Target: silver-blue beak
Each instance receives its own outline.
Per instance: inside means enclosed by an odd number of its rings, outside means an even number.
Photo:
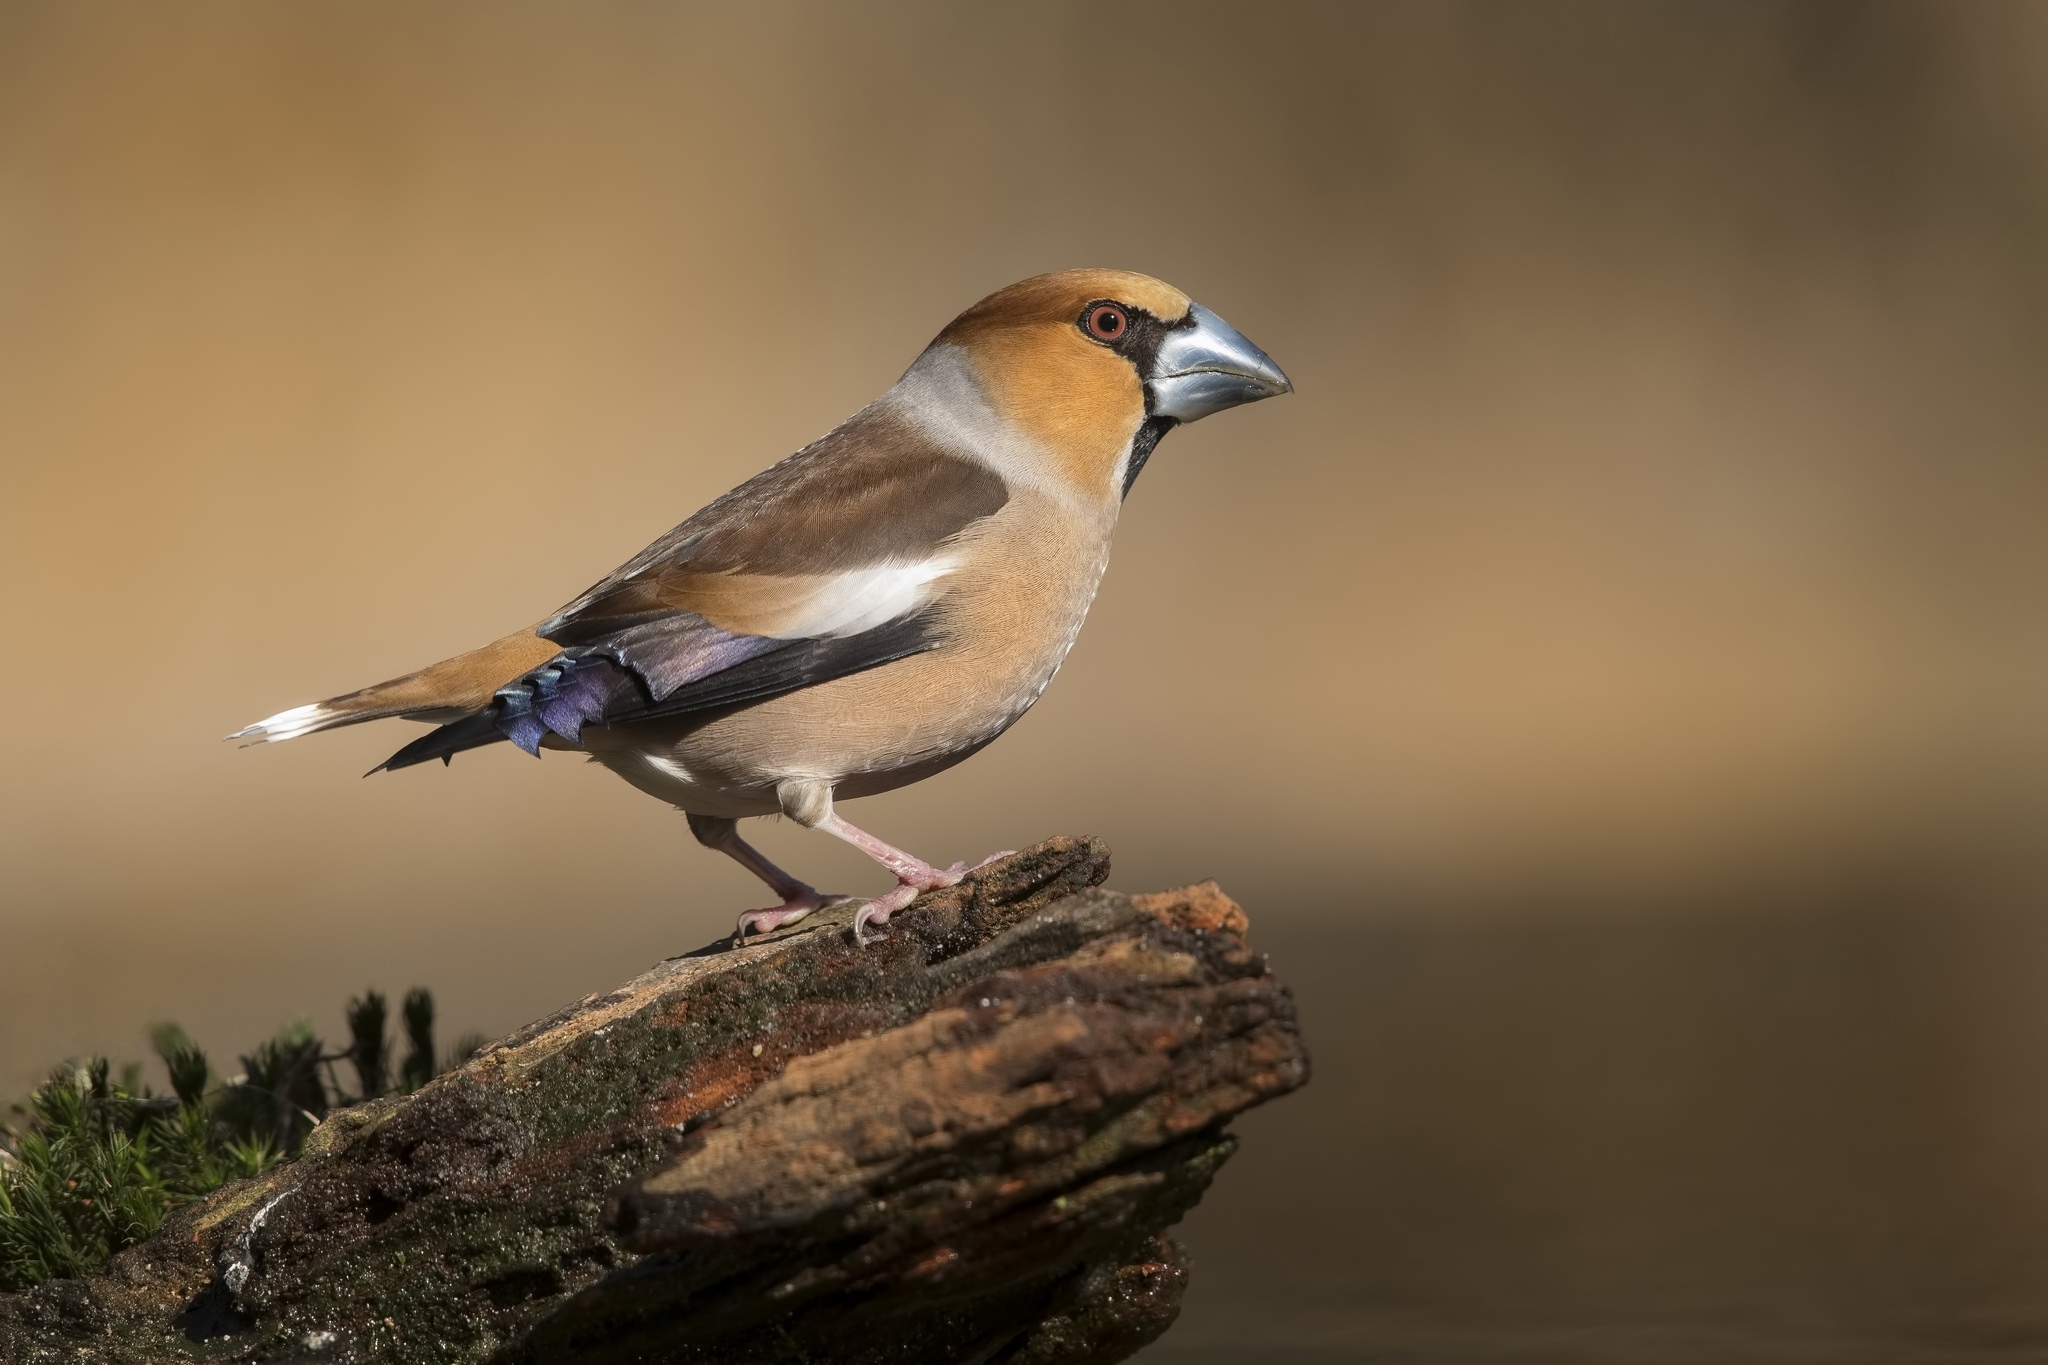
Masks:
[[[1293,391],[1290,381],[1270,357],[1212,311],[1193,303],[1186,323],[1167,332],[1158,353],[1149,382],[1151,414],[1189,423],[1221,410]]]

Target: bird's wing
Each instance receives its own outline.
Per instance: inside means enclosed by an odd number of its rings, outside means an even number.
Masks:
[[[1000,509],[1008,499],[1002,478],[986,466],[947,451],[898,418],[870,408],[824,438],[710,504],[537,627],[541,637],[562,647],[561,653],[504,687],[486,710],[447,725],[400,751],[385,766],[401,767],[506,737],[532,752],[550,731],[575,743],[583,723],[628,723],[762,699],[917,653],[937,643],[931,614],[961,553],[959,534]]]

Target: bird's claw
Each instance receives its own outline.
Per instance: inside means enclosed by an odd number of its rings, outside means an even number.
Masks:
[[[909,882],[900,882],[895,888],[863,904],[856,914],[853,929],[856,945],[864,946],[882,935],[869,935],[864,932],[870,923],[885,927],[894,912],[910,904],[920,892],[921,888]]]
[[[802,892],[791,896],[779,906],[748,911],[740,915],[732,939],[732,946],[739,947],[750,932],[764,934],[800,921],[819,909],[850,900],[848,896],[817,892],[806,887]]]
[[[861,947],[886,935],[880,934],[869,935],[866,931],[869,925],[885,927],[893,913],[908,906],[921,892],[955,886],[969,874],[1013,854],[1006,851],[996,853],[971,866],[963,862],[956,862],[943,869],[931,868],[927,876],[902,880],[889,892],[865,903],[856,914],[853,929],[855,943]]]
[[[894,888],[867,901],[854,916],[854,942],[863,947],[888,935],[868,932],[868,925],[888,926],[889,918],[923,892],[960,885],[970,872],[979,872],[991,864],[1016,855],[1011,848],[991,854],[970,868],[963,862],[944,868],[930,868],[930,876],[901,880]]]

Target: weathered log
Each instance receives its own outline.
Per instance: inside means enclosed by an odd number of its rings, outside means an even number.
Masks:
[[[1302,1084],[1307,1066],[1288,995],[1246,944],[1244,914],[1212,884],[1136,897],[1101,890],[1108,854],[1091,840],[1059,839],[1005,859],[900,914],[883,941],[855,947],[845,909],[733,950],[722,944],[666,962],[624,987],[528,1027],[412,1095],[337,1112],[317,1129],[300,1160],[192,1206],[94,1277],[0,1299],[0,1363],[58,1360],[368,1361],[1107,1362],[1126,1358],[1172,1323],[1187,1276],[1180,1249],[1162,1233],[1197,1201],[1235,1141],[1223,1128],[1232,1115]]]

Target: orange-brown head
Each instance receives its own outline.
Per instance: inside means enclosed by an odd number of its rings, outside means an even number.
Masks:
[[[1232,406],[1292,391],[1290,383],[1273,361],[1216,315],[1161,280],[1133,272],[1108,269],[1079,269],[1036,276],[998,291],[962,313],[934,340],[933,351],[948,348],[966,357],[995,415],[1041,450],[1060,476],[1085,490],[1125,492],[1161,435],[1173,426]]]

